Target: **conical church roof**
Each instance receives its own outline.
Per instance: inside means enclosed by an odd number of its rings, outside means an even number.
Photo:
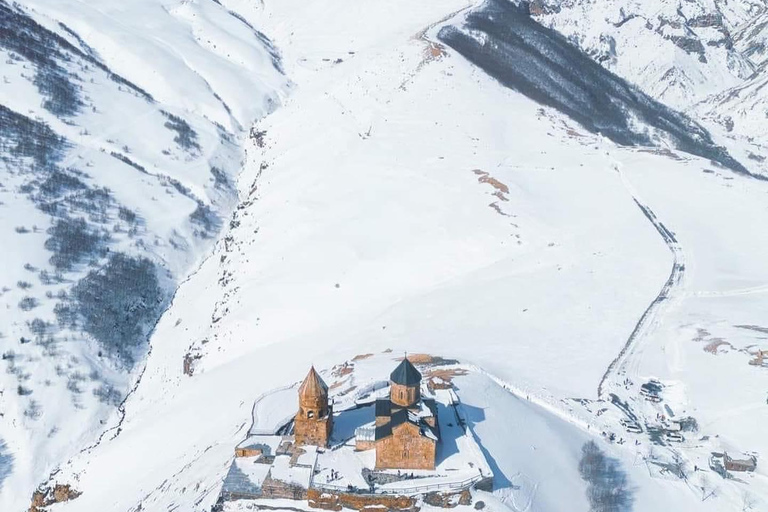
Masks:
[[[328,391],[328,387],[313,367],[310,370],[299,389],[299,397],[304,398],[323,397],[327,396]]]
[[[390,379],[393,383],[406,386],[415,386],[420,384],[422,376],[412,363],[405,357],[403,360],[390,375]]]

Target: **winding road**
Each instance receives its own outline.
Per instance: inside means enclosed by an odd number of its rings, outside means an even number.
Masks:
[[[609,365],[598,386],[598,397],[604,400],[606,393],[606,386],[612,384],[620,385],[617,381],[619,375],[626,375],[629,363],[636,369],[638,363],[629,357],[642,351],[642,341],[659,325],[661,316],[669,309],[672,304],[680,300],[685,295],[682,289],[686,271],[685,254],[674,233],[659,219],[655,213],[640,197],[622,170],[620,164],[616,162],[615,167],[621,178],[624,187],[648,220],[660,235],[673,257],[673,264],[668,278],[657,295],[642,314],[619,354]]]

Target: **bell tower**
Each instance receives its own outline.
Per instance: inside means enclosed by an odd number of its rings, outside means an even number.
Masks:
[[[405,356],[403,360],[390,375],[390,399],[393,405],[407,408],[411,407],[418,403],[420,399],[420,391],[422,375]]]
[[[295,417],[294,428],[294,436],[296,445],[314,445],[322,447],[327,446],[332,429],[333,418],[332,413],[332,407],[329,403],[327,385],[312,367],[298,390],[299,402],[299,409]]]

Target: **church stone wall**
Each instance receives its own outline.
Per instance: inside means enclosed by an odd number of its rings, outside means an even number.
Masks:
[[[393,434],[376,442],[376,469],[434,469],[436,457],[436,442],[420,435],[418,427],[410,424],[405,424],[395,427]]]
[[[296,445],[314,445],[323,447],[327,445],[330,437],[332,426],[332,416],[328,415],[321,419],[315,418],[308,418],[299,414],[295,417],[294,435]]]
[[[391,403],[404,407],[408,407],[416,403],[420,398],[420,386],[406,386],[394,383],[391,383],[390,397]]]

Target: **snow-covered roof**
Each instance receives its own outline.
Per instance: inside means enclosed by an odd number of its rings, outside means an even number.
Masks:
[[[290,484],[298,485],[308,489],[311,477],[313,469],[311,466],[301,465],[295,465],[291,466],[290,461],[291,457],[287,455],[282,455],[275,458],[274,462],[271,467],[271,478]]]
[[[407,409],[401,409],[394,412],[390,417],[390,421],[383,425],[377,426],[375,432],[375,439],[377,440],[385,438],[391,435],[396,427],[405,423],[409,423],[418,427],[421,435],[437,441],[439,437],[439,431],[424,421],[424,417],[420,416],[418,412]]]
[[[244,458],[236,458],[231,465],[223,483],[223,492],[242,494],[258,494],[268,474],[271,467],[269,464],[256,463],[257,457],[246,457]]]
[[[298,466],[314,467],[315,462],[317,458],[317,446],[308,445],[302,447],[303,452],[296,458],[295,465]]]
[[[238,449],[260,449],[264,455],[275,455],[276,452],[281,442],[281,436],[257,435],[251,435],[239,444],[237,446]]]

